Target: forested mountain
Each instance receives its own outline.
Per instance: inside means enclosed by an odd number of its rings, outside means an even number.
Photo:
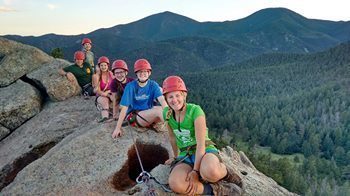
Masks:
[[[170,73],[178,71],[197,71],[209,67],[216,67],[245,60],[260,54],[274,52],[289,52],[306,53],[320,51],[344,42],[350,40],[350,22],[339,22],[308,19],[290,10],[283,8],[267,8],[259,11],[247,17],[238,20],[221,22],[199,22],[184,16],[169,12],[165,12],[149,16],[137,21],[128,24],[118,25],[110,28],[100,29],[87,34],[68,36],[49,34],[37,37],[10,35],[4,37],[35,46],[49,53],[56,48],[60,48],[63,52],[66,59],[71,60],[73,52],[81,49],[81,40],[85,37],[91,38],[93,42],[93,50],[97,58],[104,55],[114,59],[119,58],[126,59],[128,64],[132,64],[138,58],[142,57],[152,59],[151,63],[166,69],[159,70],[159,74]],[[176,69],[169,68],[169,64],[175,64]],[[187,54],[185,58],[177,58],[183,55]]]
[[[304,193],[312,186],[327,178],[326,182],[340,185],[349,180],[350,162],[350,55],[350,43],[348,42],[326,51],[308,55],[292,54],[266,54],[235,65],[227,66],[200,73],[188,73],[183,75],[189,90],[189,101],[198,103],[205,109],[210,129],[219,139],[225,129],[232,136],[231,143],[246,142],[252,148],[256,145],[271,147],[271,151],[280,154],[287,154],[302,153],[306,158],[302,165],[293,172],[288,171],[285,176],[281,177],[279,182],[293,191]],[[272,171],[282,175],[281,171]]]

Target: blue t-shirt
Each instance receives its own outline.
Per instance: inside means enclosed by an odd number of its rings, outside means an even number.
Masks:
[[[148,80],[146,86],[142,87],[139,86],[137,80],[134,80],[126,85],[120,104],[122,106],[127,106],[128,108],[127,114],[128,114],[132,111],[141,111],[145,110],[150,109],[154,106],[154,100],[163,95],[162,94],[162,93],[159,86],[156,82],[152,80]]]

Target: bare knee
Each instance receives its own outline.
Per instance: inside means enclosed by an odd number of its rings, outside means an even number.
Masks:
[[[224,167],[222,167],[222,165],[219,160],[214,154],[210,153],[208,153],[203,157],[200,169],[200,172],[203,179],[209,182],[216,182],[222,178],[223,178],[226,173],[226,168]]]
[[[222,178],[222,172],[218,169],[220,168],[213,166],[208,166],[200,171],[201,173],[201,177],[205,180],[209,182],[216,182]]]
[[[179,179],[175,179],[174,177],[170,177],[168,181],[170,187],[175,193],[184,194],[185,194],[188,184],[188,183],[183,181]]]
[[[109,102],[108,98],[104,97],[99,97],[98,99],[98,103],[102,105],[101,106],[105,109],[108,109],[109,103]]]

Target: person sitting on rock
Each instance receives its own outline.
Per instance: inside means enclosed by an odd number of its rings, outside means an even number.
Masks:
[[[112,97],[113,105],[112,103],[113,109],[113,119],[117,119],[119,115],[119,107],[120,100],[122,96],[126,85],[130,82],[134,80],[133,78],[127,77],[128,73],[128,67],[125,61],[123,60],[115,60],[112,65],[112,73],[114,74],[114,78],[110,86]]]
[[[97,73],[93,75],[93,80],[97,81],[97,85],[94,87],[94,91],[96,94],[96,99],[95,101],[97,106],[100,107],[101,115],[101,119],[98,120],[98,122],[104,122],[109,119],[109,109],[113,106],[112,103],[112,93],[110,88],[113,80],[113,74],[109,69],[110,60],[105,56],[103,56],[98,59],[98,66],[100,71]]]
[[[87,96],[92,96],[94,95],[92,85],[91,83],[92,79],[92,70],[93,70],[90,64],[86,62],[84,62],[85,56],[85,54],[81,51],[76,51],[74,54],[74,58],[75,64],[69,66],[59,70],[59,74],[63,76],[67,77],[68,80],[72,82],[75,80],[77,81],[79,85],[82,89],[82,93]]]
[[[131,126],[146,127],[150,127],[153,123],[162,122],[163,120],[162,113],[162,109],[167,105],[165,101],[158,83],[150,79],[149,79],[152,70],[151,65],[146,59],[140,59],[135,62],[134,67],[134,72],[136,73],[137,79],[127,84],[120,102],[121,112],[120,110],[119,116],[116,127],[112,135],[113,139],[123,134],[121,129],[124,119],[128,115],[127,119],[129,120]],[[154,100],[158,100],[161,106],[155,106]]]
[[[163,111],[163,117],[167,123],[168,133],[174,156],[166,161],[165,164],[172,164],[172,170],[168,180],[170,188],[175,192],[181,194],[195,195],[199,194],[208,195],[236,195],[241,193],[242,182],[240,177],[234,173],[233,168],[224,165],[215,145],[208,136],[208,129],[206,125],[206,121],[205,114],[199,105],[190,103],[186,103],[187,93],[187,89],[183,80],[177,76],[168,76],[163,83],[163,94],[168,105]]]

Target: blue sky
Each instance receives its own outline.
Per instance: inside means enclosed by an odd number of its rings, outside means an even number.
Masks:
[[[23,35],[34,35],[36,36],[51,33],[67,35],[73,35],[91,32],[100,28],[106,28],[121,24],[129,23],[159,12],[169,11],[189,17],[200,22],[207,21],[216,21],[235,20],[243,18],[261,9],[271,7],[284,7],[292,10],[308,18],[338,21],[350,21],[349,0],[242,0],[83,0],[0,0],[0,35],[12,34]]]

